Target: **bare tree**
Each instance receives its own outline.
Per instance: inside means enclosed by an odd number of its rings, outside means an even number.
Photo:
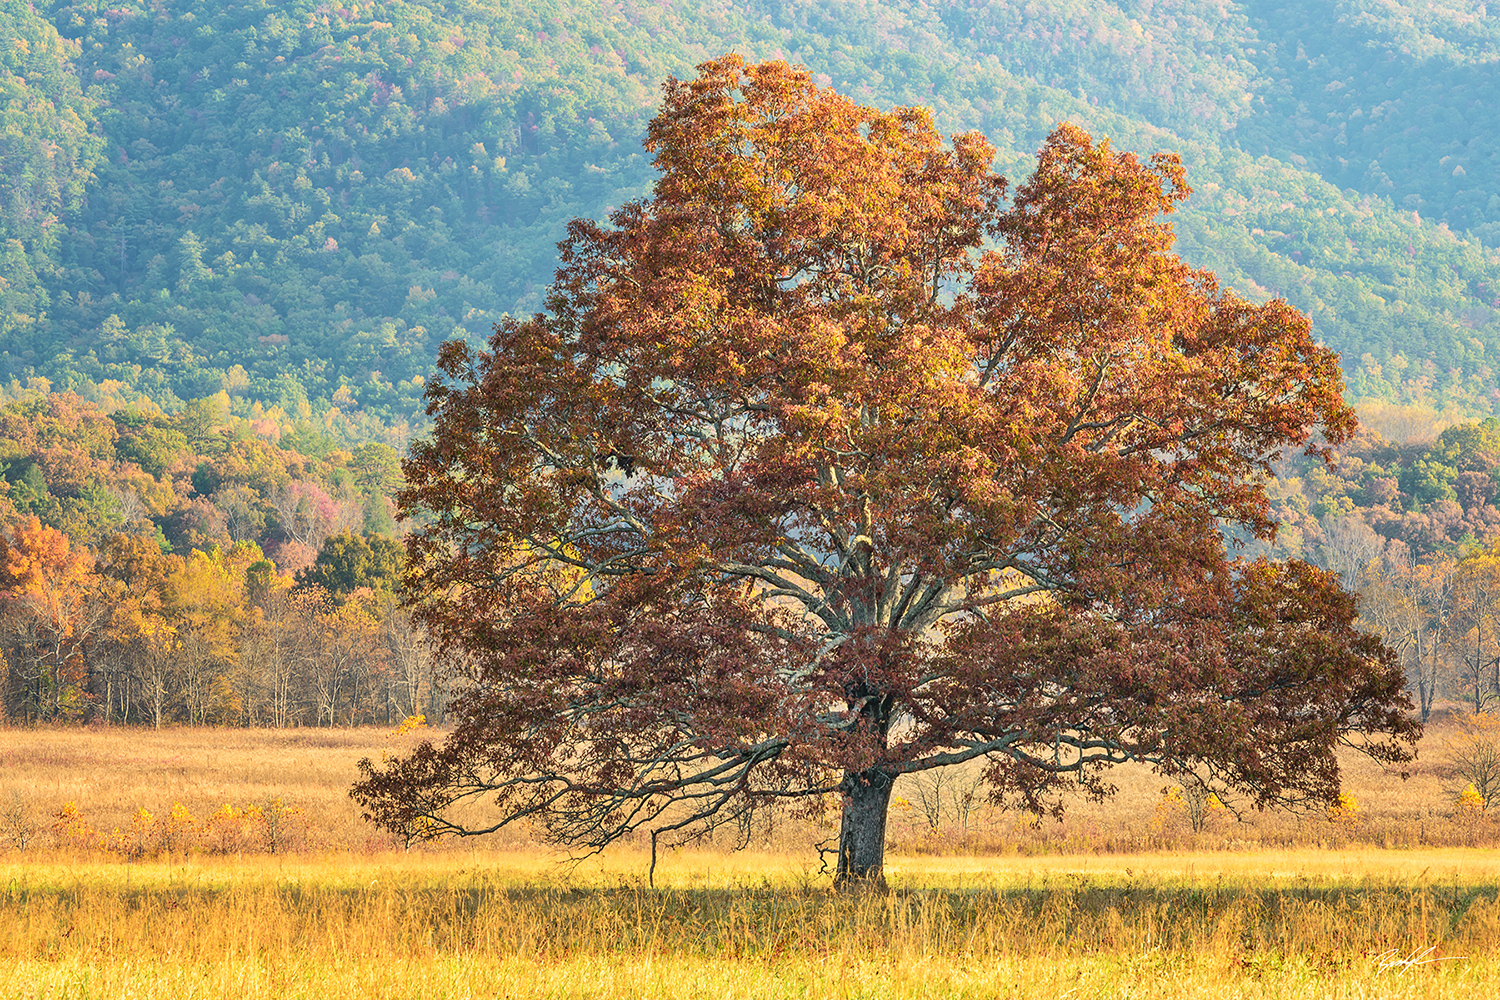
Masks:
[[[1318,561],[1325,568],[1337,574],[1347,589],[1356,591],[1370,567],[1381,557],[1384,540],[1360,517],[1350,514],[1334,517],[1325,517],[1320,523],[1323,539],[1318,548]]]
[[[266,517],[260,508],[260,497],[254,490],[242,485],[221,487],[211,498],[223,517],[225,529],[233,542],[257,539],[264,529]]]
[[[935,769],[935,770],[904,776],[904,785],[911,790],[911,794],[917,801],[930,831],[935,832],[939,829],[942,821],[945,794],[954,776],[952,769]]]
[[[1469,787],[1473,787],[1483,801],[1483,807],[1486,811],[1500,792],[1500,720],[1486,715],[1474,715],[1462,720],[1459,734],[1445,742],[1442,757],[1442,772],[1448,780],[1448,791],[1456,796]]]
[[[341,715],[351,724],[357,722],[362,710],[368,710],[368,678],[378,656],[374,623],[362,607],[352,601],[336,606],[321,589],[313,588],[293,597],[304,629],[305,643],[299,647],[304,676],[315,704],[317,723],[330,726],[337,724]]]
[[[222,676],[223,663],[206,637],[194,630],[184,630],[176,647],[173,666],[177,682],[176,686],[182,705],[186,710],[188,723],[196,725],[204,725],[210,722],[216,695],[216,680]]]
[[[145,635],[137,646],[139,686],[143,707],[155,729],[161,729],[166,717],[167,709],[174,691],[174,655],[177,644],[176,633],[163,624],[159,629]]]
[[[1430,716],[1449,632],[1453,593],[1451,564],[1416,565],[1406,544],[1393,540],[1387,547],[1380,564],[1384,571],[1377,574],[1367,572],[1360,592],[1361,626],[1381,636],[1399,655],[1417,699],[1423,722]]]
[[[274,728],[287,728],[295,724],[299,714],[298,707],[299,667],[302,657],[299,642],[305,635],[302,619],[284,592],[277,591],[267,595],[263,603],[260,616],[247,631],[242,652],[246,668],[256,679],[258,684],[265,693],[266,721]]]
[[[91,671],[95,679],[95,690],[98,697],[96,711],[105,723],[130,722],[130,710],[136,687],[137,652],[132,643],[112,641],[98,645],[91,658]]]
[[[24,852],[31,845],[41,828],[37,818],[33,793],[12,787],[0,803],[0,830],[15,849]]]
[[[334,529],[341,516],[337,503],[320,487],[311,482],[294,481],[274,487],[268,496],[278,525],[288,540],[317,549]]]
[[[408,717],[421,713],[424,687],[431,685],[434,666],[433,651],[425,631],[396,600],[393,595],[384,595],[378,607],[382,640],[391,671],[391,697],[399,714]]]
[[[1215,810],[1225,808],[1216,789],[1204,778],[1196,774],[1185,775],[1181,787],[1182,799],[1191,830],[1195,834],[1202,833]]]
[[[1460,682],[1474,715],[1482,714],[1500,692],[1500,679],[1495,676],[1500,670],[1500,557],[1486,555],[1465,560],[1453,574],[1453,619],[1456,624],[1452,641],[1460,663]]]
[[[940,829],[945,817],[950,817],[961,836],[967,836],[975,813],[985,800],[982,791],[984,778],[980,768],[960,768],[939,769],[903,776],[903,785],[916,800],[931,831],[935,832]]]
[[[1442,563],[1412,572],[1411,578],[1417,604],[1421,610],[1421,629],[1416,633],[1414,648],[1416,658],[1419,707],[1424,724],[1430,716],[1443,663],[1442,652],[1450,636],[1454,594],[1451,564]]]
[[[150,529],[150,512],[134,489],[128,486],[106,486],[105,491],[115,504],[123,522],[127,529],[140,528]]]

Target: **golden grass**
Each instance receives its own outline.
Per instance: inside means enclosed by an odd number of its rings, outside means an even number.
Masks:
[[[389,731],[372,729],[320,729],[264,730],[177,728],[158,731],[122,728],[39,727],[3,730],[4,751],[0,751],[0,795],[19,788],[45,820],[66,802],[75,802],[88,822],[101,831],[127,827],[140,807],[163,815],[177,802],[202,818],[225,804],[256,804],[278,799],[303,811],[314,846],[356,849],[368,842],[383,849],[389,841],[362,821],[347,793],[360,757],[376,757],[392,745]]]
[[[392,847],[393,839],[363,823],[347,793],[359,758],[403,749],[422,734],[398,737],[385,728],[284,730],[75,728],[0,729],[0,811],[5,809],[12,790],[23,794],[41,830],[65,802],[75,802],[88,825],[102,832],[128,828],[138,808],[163,817],[178,802],[201,821],[228,803],[239,807],[278,800],[298,810],[308,849],[378,852]],[[1359,843],[1398,848],[1500,844],[1500,808],[1477,820],[1462,817],[1433,764],[1453,724],[1440,716],[1424,741],[1414,776],[1403,782],[1357,754],[1344,758],[1346,787],[1360,807],[1353,821],[1334,823],[1324,816],[1244,810],[1242,822],[1220,812],[1201,834],[1192,834],[1179,810],[1163,810],[1162,791],[1169,782],[1144,767],[1120,767],[1110,776],[1120,791],[1103,804],[1072,801],[1062,823],[982,806],[975,810],[967,830],[959,828],[950,809],[936,833],[927,829],[908,778],[898,783],[890,830],[892,848],[909,854],[1128,853],[1148,848],[1244,850],[1304,846],[1331,848]],[[810,857],[812,844],[833,830],[789,818],[756,833],[753,845]],[[487,847],[528,845],[531,832],[523,827],[486,840]]]
[[[1157,823],[1163,780],[1141,769],[1119,772],[1120,796],[1105,805],[1077,803],[1061,825],[993,811],[977,814],[968,838],[928,834],[914,811],[894,815],[889,894],[839,895],[819,872],[812,842],[832,832],[790,821],[756,837],[759,853],[664,852],[653,889],[645,883],[648,857],[634,844],[569,866],[516,831],[503,840],[459,841],[402,854],[360,820],[346,793],[357,759],[400,747],[387,730],[37,730],[0,731],[0,796],[18,790],[44,821],[68,800],[99,831],[127,826],[139,807],[164,816],[178,802],[201,819],[222,806],[281,800],[300,810],[307,827],[303,853],[212,857],[177,851],[130,863],[73,842],[0,853],[0,998],[17,997],[530,997],[1152,997],[1428,997],[1500,995],[1500,853],[1427,843],[1492,842],[1493,819],[1459,828],[1448,793],[1429,771],[1404,784],[1353,758],[1348,783],[1362,809],[1356,822],[1250,813],[1243,825],[1224,821],[1196,839]],[[1191,851],[1141,850],[1171,843],[1198,845]],[[973,857],[976,843],[998,852]]]
[[[1500,860],[1485,851],[1444,851],[1158,855],[1029,859],[897,859],[891,893],[842,895],[784,856],[679,853],[661,871],[657,890],[642,885],[640,857],[629,851],[562,869],[538,853],[200,859],[183,863],[0,864],[0,996],[115,996],[440,997],[490,996],[957,997],[1443,996],[1495,994],[1500,985]]]

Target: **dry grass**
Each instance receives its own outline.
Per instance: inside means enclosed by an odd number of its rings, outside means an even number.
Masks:
[[[307,832],[303,853],[210,857],[177,851],[129,864],[110,854],[46,842],[0,854],[0,996],[7,997],[459,997],[1142,997],[1433,997],[1500,994],[1500,854],[1464,847],[1386,850],[1357,843],[1432,844],[1462,834],[1450,796],[1430,773],[1402,784],[1355,760],[1348,779],[1361,811],[1355,822],[1257,815],[1190,837],[1162,822],[1160,777],[1122,770],[1119,797],[1105,806],[1079,804],[1064,823],[1033,827],[1016,815],[976,810],[966,839],[951,828],[931,835],[915,811],[897,813],[889,895],[838,895],[820,873],[810,844],[828,831],[788,822],[758,838],[759,853],[673,852],[662,857],[655,889],[644,884],[647,857],[633,845],[571,866],[513,834],[510,849],[468,841],[402,854],[359,820],[345,793],[357,759],[397,748],[386,730],[291,731],[11,729],[0,733],[0,795],[21,794],[44,819],[68,800],[99,830],[126,825],[139,807],[164,815],[175,802],[201,818],[223,805],[281,800],[301,809]],[[1140,850],[1172,843],[1197,842],[1191,851]],[[985,856],[961,853],[979,842],[999,851]]]
[[[395,841],[364,823],[347,794],[358,758],[399,750],[421,735],[396,736],[386,728],[285,730],[73,728],[4,729],[0,752],[0,851],[8,844],[4,819],[22,805],[39,834],[32,846],[48,846],[53,815],[66,802],[75,802],[87,825],[102,832],[128,828],[139,808],[164,817],[177,802],[200,821],[228,803],[239,807],[279,801],[298,810],[303,842],[308,849],[360,852],[389,850]],[[1336,823],[1325,816],[1244,810],[1239,820],[1221,809],[1200,833],[1193,833],[1181,808],[1162,801],[1165,780],[1144,767],[1118,767],[1111,777],[1120,791],[1104,804],[1072,801],[1062,823],[976,805],[965,822],[949,807],[935,832],[928,827],[909,777],[898,782],[890,832],[893,850],[908,854],[1127,853],[1145,850],[1245,850],[1307,846],[1328,849],[1361,844],[1392,848],[1500,844],[1500,807],[1481,817],[1464,816],[1435,768],[1443,742],[1456,730],[1452,720],[1441,714],[1429,728],[1414,775],[1403,782],[1357,754],[1345,755],[1346,786],[1358,809]],[[811,844],[831,836],[832,826],[787,819],[756,831],[752,846],[811,856]],[[486,847],[528,845],[530,830],[518,829],[487,839]],[[710,845],[728,848],[728,835]]]
[[[388,745],[388,732],[370,729],[330,729],[260,730],[178,728],[157,731],[140,729],[39,727],[3,731],[5,749],[0,751],[0,794],[19,789],[47,819],[66,802],[75,802],[86,819],[99,830],[128,827],[138,808],[164,814],[177,802],[199,816],[206,816],[225,804],[256,804],[278,799],[302,809],[315,846],[357,847],[372,837],[383,848],[387,841],[361,821],[347,793],[359,758],[379,755]]]
[[[1216,810],[1200,833],[1192,832],[1182,807],[1162,800],[1170,782],[1144,766],[1119,766],[1109,775],[1118,792],[1103,803],[1069,800],[1062,822],[978,806],[965,835],[952,823],[934,833],[927,828],[909,778],[897,784],[897,794],[911,803],[911,808],[893,816],[893,840],[898,849],[910,853],[1125,853],[1143,850],[1234,850],[1310,847],[1329,849],[1358,845],[1400,849],[1451,846],[1500,846],[1500,802],[1485,815],[1474,816],[1459,808],[1441,768],[1442,747],[1459,729],[1450,713],[1436,714],[1419,748],[1419,758],[1404,781],[1359,753],[1341,753],[1345,790],[1355,808],[1334,819],[1323,813],[1257,811],[1242,800],[1227,799],[1238,810]]]
[[[1410,996],[1493,995],[1500,985],[1500,860],[1482,851],[1422,852],[1163,856],[975,860],[901,859],[890,894],[840,895],[780,856],[685,854],[675,856],[657,890],[640,884],[638,857],[625,854],[562,870],[536,854],[197,860],[181,863],[0,865],[0,994],[8,996],[255,996],[319,997],[590,996],[859,997],[1042,996]]]

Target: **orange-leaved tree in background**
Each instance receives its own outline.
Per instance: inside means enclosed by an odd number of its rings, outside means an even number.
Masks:
[[[164,554],[154,540],[137,534],[115,533],[105,538],[95,556],[95,571],[102,577],[110,599],[109,620],[104,640],[94,658],[99,674],[99,717],[109,723],[128,719],[133,704],[143,707],[155,728],[161,728],[167,716],[171,660],[176,645],[175,630],[164,615],[166,578],[181,561],[177,557]]]
[[[1351,738],[1382,762],[1405,762],[1417,730],[1392,650],[1354,628],[1355,604],[1334,576],[1301,563],[1242,562],[1226,553],[1225,526],[1265,539],[1274,532],[1264,485],[1274,457],[1351,431],[1337,357],[1313,342],[1308,320],[1280,299],[1253,306],[1177,259],[1163,216],[1189,193],[1177,156],[1142,161],[1063,124],[1045,142],[1034,175],[1008,200],[988,142],[973,133],[942,140],[924,108],[863,108],[781,62],[749,66],[733,56],[705,64],[694,81],[670,81],[647,140],[660,175],[652,196],[617,210],[610,225],[573,221],[546,315],[499,324],[486,352],[449,342],[428,392],[434,439],[414,447],[401,509],[414,518],[408,591],[440,648],[472,671],[447,740],[364,769],[354,794],[372,818],[394,830],[473,833],[528,817],[574,848],[599,848],[633,829],[683,839],[728,822],[745,831],[762,806],[837,793],[843,802],[836,871],[841,882],[880,877],[892,783],[903,776],[978,760],[993,798],[1047,809],[1066,786],[1102,797],[1109,765],[1132,760],[1241,791],[1258,804],[1333,805],[1341,792],[1336,747]],[[475,795],[497,806],[492,822],[469,823],[446,807]]]
[[[0,535],[0,638],[6,658],[8,711],[28,721],[68,719],[82,716],[87,709],[88,667],[85,654],[100,635],[108,619],[108,603],[101,599],[101,580],[93,571],[93,561],[89,554],[72,550],[67,536],[30,516]]]

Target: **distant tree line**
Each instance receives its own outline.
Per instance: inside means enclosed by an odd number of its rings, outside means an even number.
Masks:
[[[358,724],[443,713],[449,690],[435,670],[430,645],[397,601],[405,552],[392,533],[390,494],[401,478],[395,451],[381,443],[309,457],[277,443],[279,426],[264,415],[237,418],[223,397],[194,401],[175,414],[104,410],[67,393],[32,396],[0,407],[0,650],[4,658],[4,713],[13,722],[99,721],[160,726],[173,723],[270,726]]]
[[[396,601],[401,559],[389,500],[401,477],[396,450],[378,442],[346,450],[225,393],[192,402],[173,415],[150,409],[105,409],[70,394],[32,391],[0,406],[0,650],[5,658],[5,711],[10,720],[104,720],[134,724],[331,725],[442,712],[450,689],[435,670],[429,645]],[[1477,713],[1500,707],[1500,420],[1454,423],[1430,407],[1366,404],[1362,431],[1336,450],[1332,468],[1295,456],[1280,463],[1269,494],[1279,527],[1272,554],[1301,557],[1335,571],[1360,595],[1363,627],[1381,634],[1402,654],[1413,693],[1425,714],[1446,699]]]
[[[315,564],[295,576],[280,573],[254,542],[192,550],[186,557],[165,553],[149,539],[117,532],[96,551],[74,549],[65,535],[30,516],[0,535],[0,649],[5,659],[5,715],[14,723],[93,721],[161,727],[170,724],[283,727],[388,723],[419,714],[441,720],[449,696],[424,635],[395,600],[402,553],[397,542],[382,536],[335,535],[326,540]]]
[[[1411,687],[1425,719],[1439,699],[1451,700],[1475,715],[1500,708],[1500,419],[1454,424],[1441,429],[1434,412],[1416,407],[1376,406],[1365,409],[1366,424],[1357,436],[1337,449],[1331,468],[1298,457],[1281,462],[1271,491],[1273,511],[1280,524],[1275,554],[1301,556],[1339,574],[1346,587],[1359,593],[1362,627],[1383,636],[1402,656]]]

